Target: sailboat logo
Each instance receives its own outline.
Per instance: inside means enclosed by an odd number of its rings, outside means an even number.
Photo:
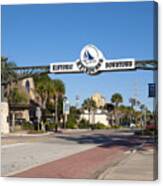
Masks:
[[[88,50],[86,50],[84,54],[84,56],[85,60],[90,61],[94,59],[93,55],[90,54]]]
[[[92,64],[93,66],[93,64],[98,62],[98,60],[99,56],[98,51],[95,46],[91,45],[87,45],[82,52],[82,59],[86,64],[90,64],[91,65]]]
[[[80,56],[80,61],[78,61],[77,66],[80,70],[84,71],[89,74],[93,74],[97,73],[97,72],[101,66],[102,63],[104,58],[101,51],[97,49],[94,45],[88,44],[90,45],[86,45],[81,51]]]

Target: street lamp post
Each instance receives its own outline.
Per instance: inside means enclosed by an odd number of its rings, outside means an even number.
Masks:
[[[63,110],[64,122],[63,120],[64,126],[63,124],[64,128],[66,128],[67,118],[68,115],[70,111],[70,106],[68,98],[65,96],[63,100]]]
[[[37,122],[38,132],[40,130],[40,126],[42,114],[40,107],[38,107],[40,106],[36,107],[36,112]]]

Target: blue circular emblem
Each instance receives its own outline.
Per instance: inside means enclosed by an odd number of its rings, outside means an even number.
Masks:
[[[102,52],[99,50],[93,45],[88,45],[84,47],[81,51],[80,58],[80,62],[77,63],[78,68],[82,71],[86,71],[85,72],[92,75],[93,74],[97,73],[100,67],[101,67],[101,63],[102,63],[104,58]]]

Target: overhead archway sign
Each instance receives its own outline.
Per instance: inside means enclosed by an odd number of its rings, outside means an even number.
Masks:
[[[101,72],[112,71],[120,71],[133,70],[136,68],[135,65],[135,59],[130,58],[122,59],[105,59],[104,55],[103,54],[98,48],[93,45],[86,45],[81,51],[80,55],[80,59],[75,60],[77,61],[69,62],[63,62],[51,63],[50,66],[50,73],[62,74],[63,73],[86,73],[90,75],[94,75]]]
[[[158,67],[158,63],[157,59],[151,59],[135,60],[134,58],[116,59],[106,59],[100,50],[96,47],[92,45],[86,45],[81,51],[81,53],[79,59],[75,60],[76,61],[58,62],[50,63],[49,65],[35,66],[24,66],[12,67],[12,70],[16,71],[17,75],[18,74],[17,78],[7,81],[3,81],[2,80],[1,85],[5,86],[10,83],[30,77],[39,76],[39,75],[52,73],[57,74],[79,73],[86,73],[90,75],[95,75],[101,72],[116,72],[120,71],[123,72],[139,70],[148,70],[157,72]]]

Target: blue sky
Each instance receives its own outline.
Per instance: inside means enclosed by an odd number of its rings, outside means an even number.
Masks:
[[[118,58],[153,59],[153,2],[139,2],[135,3],[109,3],[87,4],[75,4],[23,5],[16,5],[2,6],[2,55],[7,56],[11,61],[15,61],[18,66],[25,65],[47,65],[52,62],[67,61],[72,61],[79,58],[81,49],[88,44],[93,44],[99,48],[107,59]],[[80,104],[85,98],[89,97],[96,92],[100,92],[109,102],[113,93],[118,92],[122,94],[124,99],[124,104],[129,104],[127,99],[136,95],[141,102],[149,106],[152,110],[152,99],[148,97],[148,83],[154,82],[152,72],[136,71],[134,72],[123,72],[105,73],[95,76],[89,76],[85,74],[65,75],[49,75],[53,78],[60,78],[65,82],[66,88],[66,93],[69,98],[71,104],[75,104],[75,98],[78,94],[80,98]]]

